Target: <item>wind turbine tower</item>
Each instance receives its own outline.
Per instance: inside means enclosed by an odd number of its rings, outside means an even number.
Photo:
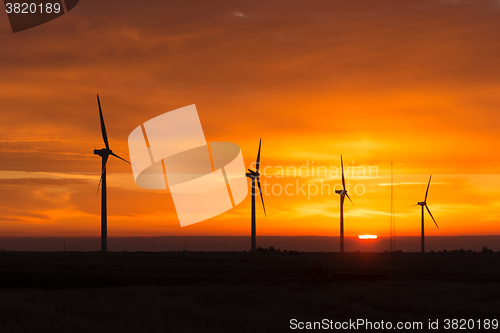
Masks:
[[[102,160],[102,171],[100,180],[97,192],[99,192],[99,188],[102,182],[101,199],[101,252],[107,252],[107,195],[106,172],[106,167],[109,156],[111,155],[120,159],[130,164],[130,162],[117,155],[110,149],[103,116],[100,103],[99,95],[97,95],[97,99],[98,103],[102,135],[104,143],[106,148],[98,150],[94,150],[94,154],[101,156]]]
[[[431,212],[428,207],[426,202],[429,190],[432,174],[429,179],[429,181],[424,200],[423,202],[419,202],[414,206],[418,205],[421,206],[421,252],[424,253],[425,251],[425,246],[424,227],[424,207],[426,208],[428,212],[435,224],[438,229],[439,229],[439,227],[436,222]]]
[[[261,141],[260,139],[258,153],[256,163],[256,171],[248,169],[249,173],[246,173],[246,177],[251,178],[252,194],[251,221],[251,252],[256,252],[256,216],[255,197],[256,196],[255,189],[255,183],[257,183],[259,190],[262,203],[265,215],[267,216],[264,203],[263,196],[261,188],[260,179],[260,175],[259,171],[260,161]]]
[[[347,192],[345,184],[345,179],[344,174],[343,163],[342,154],[341,156],[341,160],[342,182],[342,190],[337,190],[334,192],[340,195],[340,252],[343,253],[344,251],[344,209],[343,211],[344,201],[346,196],[351,201],[352,205],[353,203]]]

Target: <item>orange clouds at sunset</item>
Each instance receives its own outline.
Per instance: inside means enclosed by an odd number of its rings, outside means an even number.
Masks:
[[[171,110],[196,103],[207,141],[228,141],[240,145],[248,168],[255,161],[260,137],[262,141],[261,167],[270,166],[260,180],[267,186],[266,200],[267,218],[258,205],[257,235],[339,235],[339,196],[333,193],[294,193],[297,186],[309,187],[340,184],[339,174],[324,174],[307,177],[278,174],[279,167],[313,167],[340,168],[340,154],[351,171],[346,174],[353,203],[345,202],[346,235],[389,235],[391,161],[394,165],[395,216],[398,235],[420,235],[420,207],[410,207],[423,199],[429,175],[433,175],[428,202],[440,229],[434,227],[430,218],[426,221],[426,234],[431,236],[472,235],[496,235],[500,233],[500,133],[500,100],[499,29],[500,3],[493,1],[313,1],[273,1],[239,2],[225,1],[163,2],[122,1],[119,5],[96,1],[84,1],[66,15],[42,26],[13,35],[6,15],[0,15],[0,233],[4,236],[98,236],[100,231],[100,197],[96,195],[101,163],[92,150],[103,148],[96,97],[99,92],[112,151],[128,159],[127,139],[130,132],[145,121]],[[250,231],[250,196],[234,209],[208,220],[181,229],[169,192],[141,189],[135,184],[130,165],[111,159],[108,165],[108,236],[219,235],[248,235]],[[289,188],[293,195],[271,193],[274,184]],[[351,172],[372,167],[373,175]]]

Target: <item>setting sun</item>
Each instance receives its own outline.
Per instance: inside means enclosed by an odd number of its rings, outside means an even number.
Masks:
[[[359,234],[358,239],[363,240],[368,240],[377,239],[377,236],[375,235],[360,235]]]

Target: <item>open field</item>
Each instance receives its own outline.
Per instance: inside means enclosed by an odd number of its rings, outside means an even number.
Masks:
[[[469,319],[500,319],[500,253],[428,253],[424,255],[415,253],[302,253],[298,255],[283,253],[206,253],[198,252],[130,253],[26,252],[5,252],[0,252],[0,332],[288,332],[292,317],[302,321],[319,321],[325,318],[337,321],[363,319],[374,321],[415,321],[427,324],[428,320],[460,318]],[[305,274],[310,267],[320,267],[315,274]],[[370,279],[374,276],[385,279]]]

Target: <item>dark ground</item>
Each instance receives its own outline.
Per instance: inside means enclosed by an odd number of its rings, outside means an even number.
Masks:
[[[290,332],[290,319],[302,321],[320,321],[326,318],[336,321],[367,319],[373,321],[391,321],[395,326],[398,321],[423,322],[425,332],[429,320],[439,319],[440,331],[444,331],[444,319],[474,319],[477,332],[477,319],[500,319],[500,253],[344,253],[302,253],[296,256],[285,253],[217,253],[189,252],[143,253],[15,252],[2,251],[0,257],[0,332]]]

